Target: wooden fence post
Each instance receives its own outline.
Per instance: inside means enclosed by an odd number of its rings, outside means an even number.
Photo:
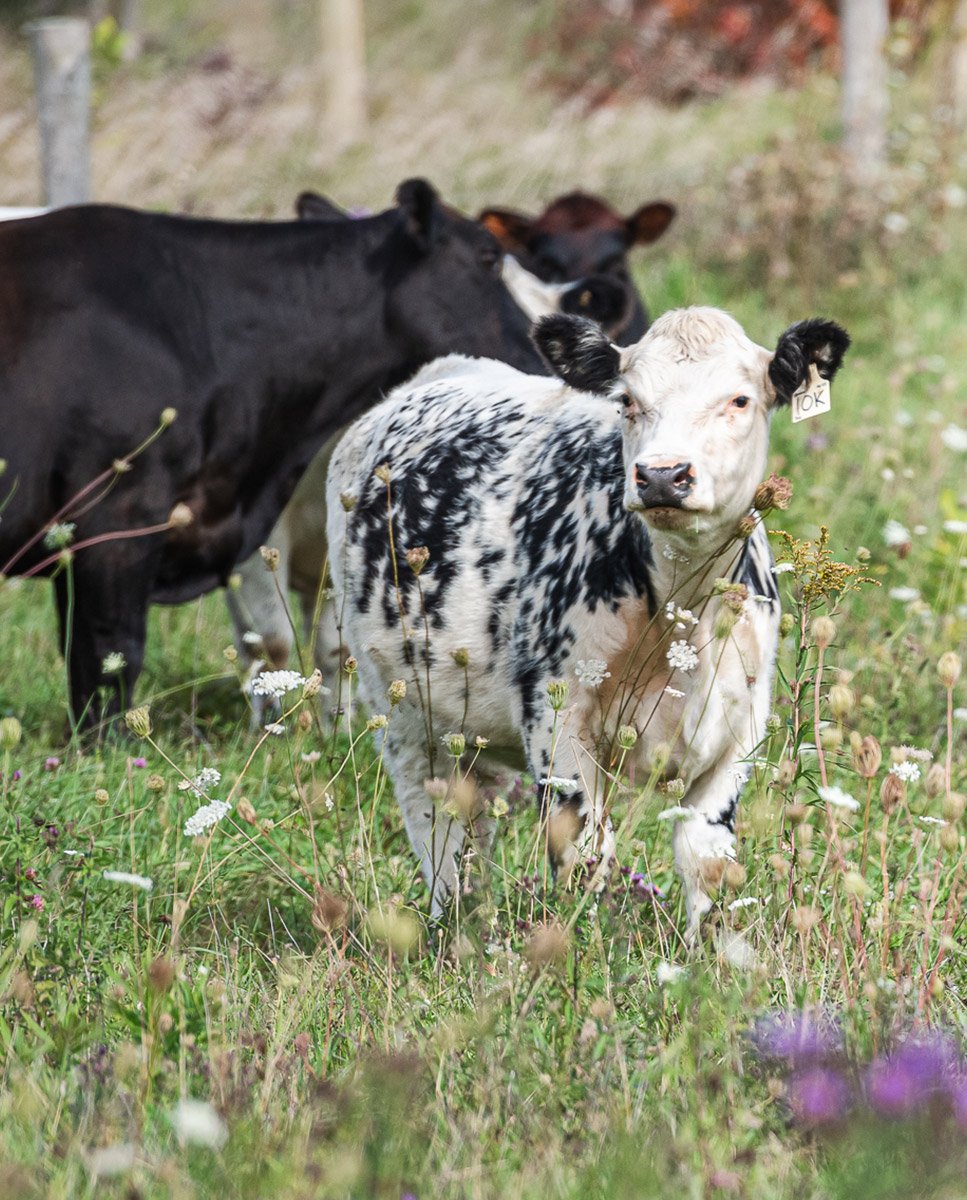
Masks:
[[[30,23],[25,28],[32,45],[42,161],[42,173],[45,204],[53,206],[81,203],[90,200],[90,174],[88,135],[90,96],[90,28],[86,20],[71,18],[51,18]]]
[[[341,148],[362,138],[366,125],[366,81],[365,36],[363,0],[319,0],[318,8],[321,43],[321,58],[320,65],[323,96],[323,117],[325,133],[332,145]]]
[[[889,30],[888,0],[840,0],[840,33],[842,68],[842,109],[844,132],[843,145],[846,169],[855,185],[869,185],[881,175],[886,163],[886,125],[889,105],[885,45]]]

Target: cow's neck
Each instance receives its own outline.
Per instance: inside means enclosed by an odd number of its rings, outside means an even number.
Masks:
[[[713,589],[715,581],[720,578],[733,579],[743,554],[745,543],[722,530],[697,538],[659,530],[649,530],[654,565],[650,571],[655,603],[660,610],[670,602],[681,608],[695,610],[714,605]]]

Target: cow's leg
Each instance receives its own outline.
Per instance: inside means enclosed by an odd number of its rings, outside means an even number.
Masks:
[[[548,717],[525,735],[525,747],[545,815],[545,831],[548,852],[555,872],[566,879],[577,865],[594,860],[596,885],[603,886],[615,856],[614,832],[610,819],[604,812],[607,779],[580,742],[567,732],[567,721],[554,723],[549,709]]]
[[[727,764],[715,767],[692,784],[682,802],[694,815],[679,820],[672,836],[677,869],[682,879],[685,892],[687,920],[686,938],[692,942],[697,936],[702,918],[713,905],[707,889],[721,875],[721,860],[735,858],[735,822],[739,798],[746,771],[733,758]]]
[[[107,547],[93,547],[79,553],[70,565],[71,579],[63,571],[55,579],[61,634],[61,645],[67,666],[72,724],[91,729],[100,720],[116,716],[124,705],[130,705],[143,664],[150,591],[154,577],[153,556],[144,554],[137,546],[130,550],[118,545]]]

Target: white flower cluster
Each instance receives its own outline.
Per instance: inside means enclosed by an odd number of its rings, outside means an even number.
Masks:
[[[898,586],[890,589],[889,596],[893,600],[904,603],[910,603],[920,598],[920,593],[917,588],[910,586]]]
[[[279,699],[292,690],[303,687],[307,681],[300,673],[289,670],[266,671],[258,675],[252,680],[251,689],[254,696],[267,696]]]
[[[218,784],[221,778],[220,772],[214,768],[207,767],[201,769],[192,780],[185,779],[178,783],[179,790],[186,791],[191,791],[198,795],[207,794],[214,786]]]
[[[546,787],[555,792],[571,792],[577,790],[579,786],[579,782],[577,779],[552,776],[539,779],[540,786]]]
[[[819,787],[818,792],[821,799],[831,806],[852,811],[859,811],[860,805],[856,799],[837,786]]]
[[[219,822],[230,810],[231,806],[227,801],[215,800],[201,807],[190,817],[186,821],[184,827],[184,837],[197,837]]]
[[[274,736],[281,736],[285,731],[284,723],[274,722],[265,725],[264,728],[267,733]]]
[[[792,572],[795,568],[793,563],[789,562],[782,562],[774,565],[771,569],[772,573],[777,576],[781,574]]]
[[[122,871],[104,870],[102,876],[106,881],[130,885],[145,891],[151,891],[153,887],[153,880],[149,877]]]
[[[656,819],[664,821],[691,820],[698,818],[701,815],[693,808],[678,805],[674,805],[660,812]]]
[[[694,626],[698,624],[698,618],[689,610],[677,606],[673,601],[670,600],[666,603],[664,612],[667,619],[675,623],[675,628],[679,630],[684,630],[690,626]]]
[[[904,745],[897,748],[897,752],[907,759],[924,762],[930,762],[934,758],[932,751],[911,746]]]
[[[106,675],[116,674],[122,671],[127,664],[123,654],[119,652],[111,652],[104,657],[101,666],[102,673]]]
[[[961,452],[967,452],[967,430],[959,427],[953,424],[949,424],[940,434],[941,440],[948,449]]]
[[[967,534],[967,520],[949,519],[943,522],[943,527],[946,532],[956,535],[963,535]]]
[[[52,550],[66,549],[74,540],[76,526],[74,522],[52,523],[47,530],[43,539],[45,547]]]
[[[889,519],[885,524],[883,530],[883,539],[888,548],[896,548],[910,543],[912,539],[909,530],[897,520]]]
[[[667,650],[666,655],[667,660],[672,669],[677,669],[687,673],[695,669],[698,665],[699,660],[696,651],[686,640],[678,640],[672,642]]]
[[[690,560],[684,555],[675,550],[673,547],[666,543],[662,548],[662,556],[667,560],[673,562],[680,562],[687,565]]]
[[[921,772],[919,765],[914,762],[905,761],[893,765],[890,769],[890,773],[894,774],[898,778],[905,782],[914,782],[920,778]]]
[[[685,696],[685,692],[667,685],[664,689],[664,693],[674,698],[682,698]]]
[[[577,660],[575,668],[575,674],[579,682],[585,686],[592,688],[596,688],[607,678],[611,677],[611,672],[607,670],[607,663],[603,660],[592,659],[588,660]]]

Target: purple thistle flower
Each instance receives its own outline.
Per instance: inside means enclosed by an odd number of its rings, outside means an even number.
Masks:
[[[803,1125],[815,1126],[840,1121],[846,1114],[850,1105],[850,1089],[844,1077],[837,1071],[822,1067],[814,1067],[805,1071],[794,1074],[788,1083],[788,1097],[795,1119]]]
[[[757,1021],[752,1033],[752,1041],[759,1054],[766,1058],[781,1059],[793,1065],[820,1061],[842,1050],[843,1046],[843,1034],[836,1022],[824,1013],[790,1012],[777,1011],[765,1015]]]
[[[137,769],[143,769],[147,767],[147,760],[143,757],[139,757],[132,760],[132,766]]]
[[[50,772],[56,770],[61,764],[61,760],[55,756],[51,756],[45,759],[44,770]]]
[[[948,1095],[953,1117],[959,1128],[967,1133],[967,1074],[963,1074],[950,1081],[948,1088]]]
[[[39,894],[34,894],[30,900],[30,905],[35,909],[39,911],[43,911],[45,904],[43,897]]]
[[[955,1040],[948,1035],[934,1033],[921,1038],[909,1040],[900,1045],[892,1055],[874,1060],[866,1073],[866,1091],[871,1107],[883,1117],[903,1117],[920,1108],[949,1083],[962,1063]]]

